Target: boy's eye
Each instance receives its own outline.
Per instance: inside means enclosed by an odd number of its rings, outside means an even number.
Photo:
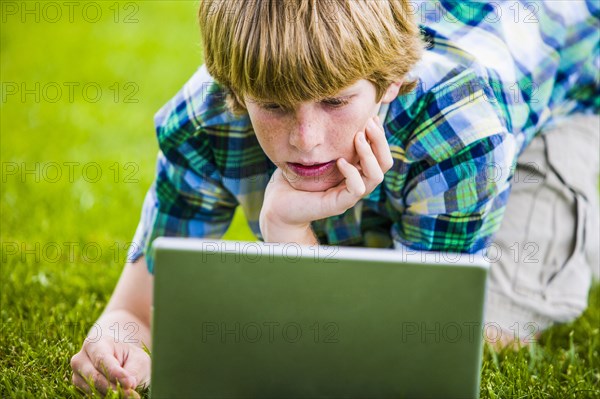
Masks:
[[[283,110],[283,108],[281,105],[274,103],[265,103],[260,106],[263,108],[263,109],[275,111]]]
[[[320,101],[327,105],[335,108],[343,106],[349,103],[348,99],[342,98],[328,98]],[[280,110],[284,110],[284,107],[276,103],[265,103],[261,104],[262,109],[278,111]]]
[[[340,107],[344,105],[348,104],[348,100],[343,98],[330,98],[322,100],[322,102],[333,107]]]
[[[278,104],[271,103],[267,103],[262,105],[262,107],[266,109],[280,109],[280,106]]]

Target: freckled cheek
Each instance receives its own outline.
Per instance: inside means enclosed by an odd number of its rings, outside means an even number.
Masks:
[[[279,158],[284,155],[287,147],[287,137],[284,133],[285,130],[275,125],[266,123],[255,123],[254,128],[255,134],[262,149],[269,157],[273,161],[279,161]]]
[[[330,154],[336,157],[336,159],[342,157],[349,161],[351,164],[356,164],[359,160],[354,143],[354,139],[355,133],[349,134],[346,132],[338,134],[334,134],[328,142],[328,144],[332,150]]]
[[[364,131],[368,117],[369,116],[364,115],[364,110],[354,108],[338,116],[340,117],[333,121],[333,126],[336,126],[333,140],[329,141],[336,147],[336,152],[339,157],[344,157],[354,165],[358,164],[359,159],[354,142],[356,134],[360,131]]]

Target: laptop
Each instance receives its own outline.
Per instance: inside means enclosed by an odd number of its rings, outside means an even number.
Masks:
[[[349,247],[323,246],[181,238],[158,238],[153,243],[155,265],[153,321],[152,376],[150,392],[152,398],[478,398],[483,344],[483,317],[488,263],[483,257],[465,254],[449,254]]]

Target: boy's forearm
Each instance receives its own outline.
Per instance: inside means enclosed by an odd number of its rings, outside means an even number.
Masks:
[[[145,346],[151,348],[151,327],[130,312],[122,309],[117,310],[110,310],[102,314],[89,331],[87,339],[91,340],[109,337],[116,342],[126,343],[135,345],[141,347]]]

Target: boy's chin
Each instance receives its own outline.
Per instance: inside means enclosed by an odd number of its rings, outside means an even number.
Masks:
[[[293,176],[296,178],[288,180],[288,181],[293,188],[300,191],[315,192],[323,192],[329,189],[338,185],[343,179],[343,177],[326,176],[322,177],[299,177]]]

